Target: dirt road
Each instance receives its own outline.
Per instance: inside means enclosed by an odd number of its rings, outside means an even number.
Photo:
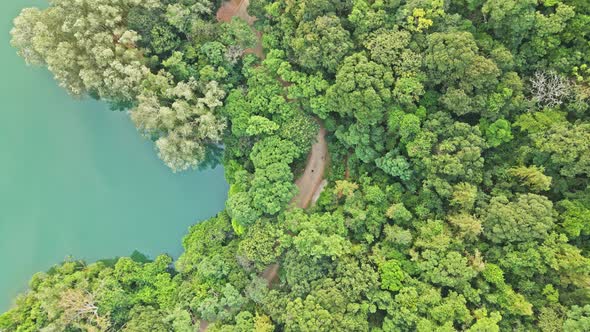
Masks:
[[[317,142],[313,144],[311,152],[308,157],[307,165],[303,174],[295,183],[299,189],[299,193],[292,201],[297,207],[306,208],[319,197],[319,195],[325,184],[323,179],[324,171],[328,161],[328,149],[325,137],[326,131],[322,126],[317,136]],[[231,0],[225,2],[219,9],[216,15],[218,21],[223,22],[229,22],[234,17],[238,17],[242,19],[252,26],[257,18],[248,14],[249,0]],[[255,54],[261,59],[265,58],[262,46],[262,33],[253,29],[257,37],[257,44],[255,48],[247,49],[243,52]],[[282,82],[283,86],[289,83]]]
[[[319,196],[319,191],[323,188],[322,184],[326,165],[328,162],[328,146],[325,138],[326,132],[322,125],[317,136],[317,141],[312,146],[304,172],[300,178],[295,181],[299,191],[298,195],[294,197],[293,202],[298,208],[308,208],[314,196]]]
[[[296,184],[299,189],[299,193],[293,200],[297,207],[306,208],[317,199],[326,182],[323,178],[326,166],[328,162],[328,147],[325,138],[326,130],[321,126],[316,138],[317,140],[312,146],[304,172],[300,178],[296,180]],[[216,15],[218,21],[225,22],[229,22],[234,16],[239,17],[246,21],[251,27],[257,18],[249,15],[247,9],[249,4],[249,0],[232,0],[224,3],[219,9]],[[276,263],[268,266],[260,277],[265,278],[270,288],[272,283],[277,282],[280,265]],[[265,58],[261,42],[262,38],[262,33],[253,29],[257,37],[257,44],[255,48],[245,50],[244,53],[251,53],[256,55],[261,59]],[[199,328],[199,332],[206,332],[210,323],[201,319]]]

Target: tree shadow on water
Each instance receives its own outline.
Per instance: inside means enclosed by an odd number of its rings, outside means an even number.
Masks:
[[[207,145],[205,157],[204,159],[197,167],[198,170],[203,171],[201,170],[213,169],[222,164],[223,157],[224,153],[224,149],[223,145],[217,144],[211,144]]]

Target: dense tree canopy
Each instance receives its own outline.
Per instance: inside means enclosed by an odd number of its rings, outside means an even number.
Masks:
[[[249,13],[258,17],[252,25],[237,18],[218,23],[214,15],[223,3],[204,0],[51,0],[48,9],[25,9],[15,20],[12,43],[28,63],[46,65],[60,84],[74,95],[90,95],[127,110],[139,131],[154,141],[161,159],[176,172],[192,168],[209,159],[222,161],[230,188],[224,212],[191,228],[183,241],[184,253],[174,262],[168,255],[149,260],[139,255],[89,264],[70,260],[32,278],[29,291],[18,298],[12,308],[0,316],[0,331],[193,331],[206,326],[208,331],[590,331],[590,74],[590,5],[584,0],[250,0]],[[302,210],[291,203],[299,188],[293,182],[300,176],[320,125],[327,131],[329,162],[324,174],[327,183],[310,209]],[[259,41],[265,57],[254,56]]]

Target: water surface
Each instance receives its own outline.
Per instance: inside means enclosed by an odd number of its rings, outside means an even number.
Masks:
[[[28,67],[9,45],[11,22],[24,6],[46,6],[47,2],[39,0],[1,0],[0,5],[0,118],[0,312],[6,310],[16,294],[24,290],[30,277],[34,272],[46,269],[70,255],[91,261],[107,257],[128,255],[135,249],[152,256],[164,252],[177,256],[181,251],[181,239],[190,224],[213,215],[222,209],[227,191],[222,169],[173,174],[158,159],[151,143],[140,137],[125,113],[109,111],[103,103],[89,100],[74,100],[58,86],[45,69]]]

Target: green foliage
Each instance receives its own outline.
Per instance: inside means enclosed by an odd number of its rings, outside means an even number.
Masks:
[[[499,119],[487,127],[485,131],[486,139],[488,143],[491,147],[496,147],[504,143],[511,141],[513,138],[511,131],[511,127],[510,122],[503,119]]]
[[[492,263],[487,263],[484,270],[483,269],[482,274],[486,281],[490,283],[499,287],[503,286],[505,282],[504,278],[504,274],[500,267]]]
[[[249,14],[258,16],[252,26],[237,17],[226,23],[217,22],[213,10],[222,3],[205,0],[51,0],[48,9],[26,9],[15,19],[11,42],[28,63],[46,65],[62,86],[75,95],[89,95],[109,101],[115,107],[130,107],[130,116],[141,133],[155,141],[159,156],[175,171],[193,168],[223,146],[223,162],[230,187],[225,212],[192,227],[183,241],[184,251],[173,266],[170,257],[104,260],[90,265],[68,261],[32,278],[29,292],[19,297],[13,308],[0,316],[0,331],[195,331],[207,322],[209,331],[590,331],[590,245],[590,120],[589,56],[590,6],[584,0],[318,0],[250,0]],[[329,162],[323,173],[326,183],[316,203],[304,211],[289,204],[297,191],[295,182],[321,126],[328,142]],[[249,54],[261,35],[265,59]]]
[[[127,15],[130,7],[135,6],[141,10],[149,10],[160,6],[159,2],[152,0],[139,3],[133,0],[103,2],[99,0],[71,3],[63,0],[53,2],[49,8],[42,10],[35,8],[25,8],[15,20],[11,43],[25,59],[28,63],[36,65],[47,65],[60,85],[75,95],[92,94],[111,101],[131,101],[137,96],[142,80],[149,71],[141,62],[141,53],[135,45],[140,39],[137,32],[127,29],[122,19]]]
[[[296,62],[303,67],[312,70],[316,70],[322,68],[328,72],[335,72],[338,66],[344,57],[353,46],[351,41],[349,32],[342,27],[340,23],[340,19],[334,15],[317,17],[313,22],[301,22],[295,32],[295,36],[291,41],[291,47],[296,58]]]
[[[390,207],[389,208],[386,213],[387,217],[397,222],[402,223],[406,223],[412,219],[412,215],[410,211],[407,210],[403,204],[404,203],[397,203],[395,204],[394,204]]]
[[[520,166],[509,169],[509,174],[517,178],[525,185],[531,190],[536,192],[541,191],[546,191],[550,189],[552,178],[543,174],[543,169],[534,165],[530,167]]]
[[[294,190],[293,175],[288,165],[284,163],[277,162],[269,165],[263,169],[257,170],[251,183],[252,186],[249,191],[252,198],[252,202],[254,207],[265,213],[271,214],[275,214],[280,211],[283,206],[292,198]]]
[[[590,234],[590,209],[586,198],[583,200],[564,200],[559,202],[559,207],[564,210],[560,217],[563,219],[563,226],[568,235],[575,237],[579,236],[582,234]]]
[[[395,154],[390,152],[383,157],[375,160],[376,165],[386,173],[392,176],[397,177],[403,181],[407,181],[411,179],[412,171],[411,166],[405,157],[401,156],[395,156]]]
[[[587,152],[590,146],[590,124],[586,123],[580,124],[566,124],[558,123],[549,128],[548,132],[535,134],[532,138],[536,146],[542,154],[549,156],[550,160],[548,164],[562,175],[566,177],[574,177],[579,175],[590,176],[590,156]]]
[[[486,237],[495,243],[524,242],[534,240],[541,240],[547,236],[549,232],[555,227],[555,213],[553,209],[553,204],[546,197],[533,194],[527,194],[523,195],[518,195],[516,200],[511,202],[505,197],[501,196],[492,198],[483,219],[483,224]]]
[[[590,326],[590,306],[587,305],[582,307],[578,306],[573,306],[568,313],[567,318],[564,324],[563,329],[568,332],[589,330]]]
[[[215,80],[202,87],[193,79],[175,84],[170,76],[162,73],[155,75],[150,75],[147,81],[155,85],[146,89],[138,98],[138,105],[131,112],[131,117],[138,129],[148,137],[155,137],[160,158],[174,171],[181,171],[195,167],[204,160],[207,144],[215,144],[219,142],[226,125],[224,119],[216,118],[214,114],[215,108],[222,105],[221,99],[225,96],[225,92],[221,89]],[[176,55],[181,56],[177,51]]]
[[[405,277],[404,272],[400,265],[397,261],[393,260],[392,261],[388,261],[382,264],[379,268],[380,275],[381,279],[381,288],[384,289],[395,292],[401,289],[403,281]]]
[[[252,30],[245,21],[237,18],[233,18],[230,22],[222,25],[221,30],[220,40],[223,44],[227,45],[236,46],[243,50],[244,49],[254,47],[256,43],[256,38]]]
[[[334,85],[328,89],[327,94],[331,108],[342,116],[352,116],[359,124],[368,125],[374,125],[382,121],[386,105],[391,100],[391,92],[389,90],[393,83],[392,73],[381,65],[367,59],[365,55],[361,53],[357,53],[344,59],[342,64],[336,75],[336,80]]]
[[[243,226],[247,226],[253,224],[261,215],[260,211],[253,207],[252,197],[245,192],[238,192],[228,197],[226,204],[227,213],[231,216],[233,221],[239,225]]]
[[[156,25],[150,30],[150,34],[149,38],[150,42],[150,49],[155,53],[159,55],[167,54],[175,49],[180,45],[180,41],[177,35],[170,26],[164,25]]]
[[[458,206],[463,209],[468,210],[472,208],[476,200],[477,196],[477,187],[468,183],[462,182],[453,187],[453,192],[451,202],[452,205]]]

